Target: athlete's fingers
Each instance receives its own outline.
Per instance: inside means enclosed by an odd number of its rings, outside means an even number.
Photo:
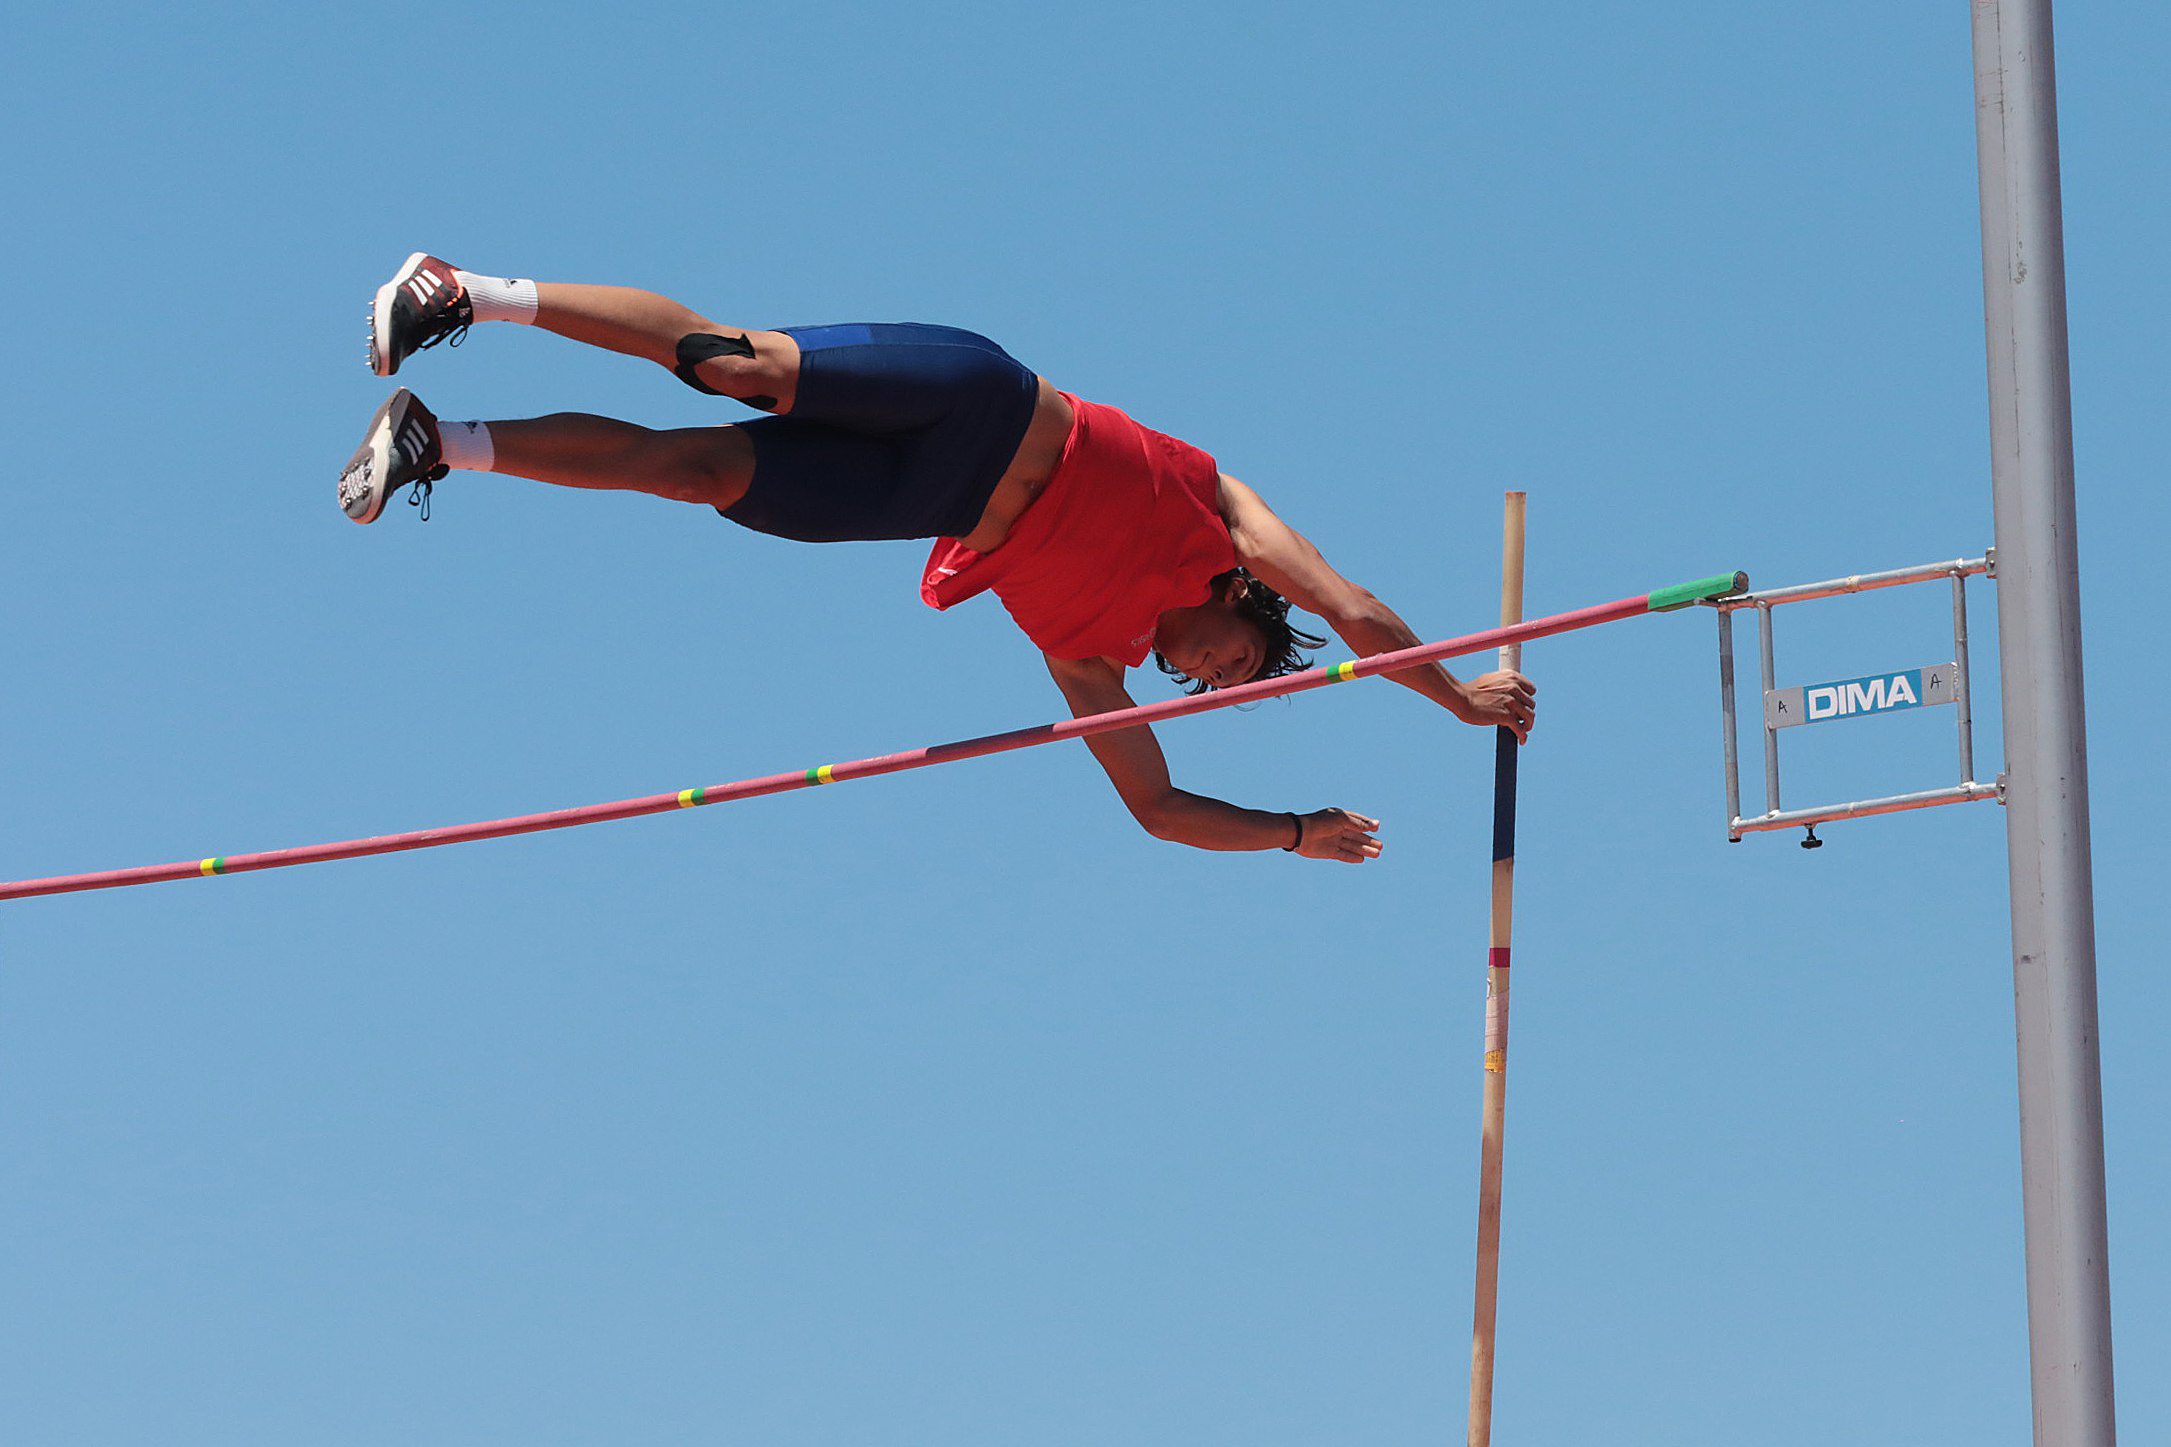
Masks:
[[[1338,839],[1336,857],[1344,862],[1361,863],[1378,856],[1381,850],[1379,842],[1367,836],[1354,836]]]
[[[1371,832],[1380,828],[1380,821],[1341,808],[1329,808],[1312,817],[1318,820],[1307,837],[1305,852],[1309,854],[1316,848],[1314,857],[1348,863],[1360,863],[1378,854],[1380,845]]]

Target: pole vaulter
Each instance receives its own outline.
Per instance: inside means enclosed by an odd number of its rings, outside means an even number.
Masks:
[[[248,872],[376,855],[658,814],[943,764],[1202,713],[1360,678],[1379,676],[1631,617],[1712,601],[1747,588],[1746,575],[1734,572],[1505,627],[1168,700],[902,752],[631,799],[494,820],[264,852],[214,856],[174,863],[0,883],[0,901]]]
[[[379,288],[371,308],[367,355],[375,375],[390,378],[424,350],[460,341],[470,328],[521,325],[660,367],[700,392],[765,415],[661,431],[587,412],[502,420],[440,418],[404,385],[380,404],[337,482],[341,511],[354,524],[378,523],[401,492],[426,519],[437,483],[465,506],[496,490],[470,487],[476,473],[693,504],[680,518],[803,543],[932,540],[919,585],[920,601],[941,611],[990,593],[1038,650],[1073,719],[1137,708],[1126,676],[1151,660],[1191,693],[1256,682],[1305,670],[1326,640],[1291,619],[1315,616],[1360,659],[1422,646],[1424,639],[1387,601],[1334,565],[1253,487],[1225,472],[1208,451],[1061,388],[979,332],[922,322],[752,328],[717,321],[667,296],[637,287],[544,281],[471,272],[417,251]],[[1297,813],[1252,808],[1176,786],[1150,727],[1090,736],[1090,751],[1136,822],[1155,838],[1211,851],[1290,851],[1310,860],[1361,863],[1380,856],[1379,821],[1337,806]],[[1535,722],[1535,688],[1518,674],[1497,671],[1463,681],[1436,663],[1396,671],[1394,681],[1475,728],[1510,727],[1525,740]]]

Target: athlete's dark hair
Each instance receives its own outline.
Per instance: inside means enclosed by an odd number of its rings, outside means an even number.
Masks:
[[[1298,650],[1322,648],[1327,640],[1294,627],[1288,620],[1291,605],[1288,599],[1240,567],[1216,576],[1211,583],[1216,597],[1230,581],[1241,579],[1247,585],[1242,595],[1233,600],[1237,615],[1256,626],[1262,635],[1264,664],[1250,681],[1275,677],[1306,668],[1310,661]],[[1198,694],[1213,687],[1209,682],[1190,678],[1156,651],[1155,663],[1190,694]]]

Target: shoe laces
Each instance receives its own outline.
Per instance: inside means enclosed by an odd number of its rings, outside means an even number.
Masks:
[[[431,516],[431,497],[435,482],[447,476],[450,469],[440,462],[416,479],[408,494],[408,504],[419,509],[419,521],[428,522]]]
[[[414,350],[419,351],[431,348],[443,342],[455,348],[460,345],[469,331],[472,324],[472,313],[465,319],[457,319],[443,330],[438,331],[416,344]]]

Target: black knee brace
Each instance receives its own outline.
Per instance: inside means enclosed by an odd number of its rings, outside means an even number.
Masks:
[[[756,357],[756,350],[747,336],[727,337],[715,334],[691,333],[680,338],[676,346],[675,375],[695,390],[711,395],[728,396],[700,380],[696,370],[700,363],[719,356]],[[757,410],[774,410],[777,398],[766,396],[736,398]]]

